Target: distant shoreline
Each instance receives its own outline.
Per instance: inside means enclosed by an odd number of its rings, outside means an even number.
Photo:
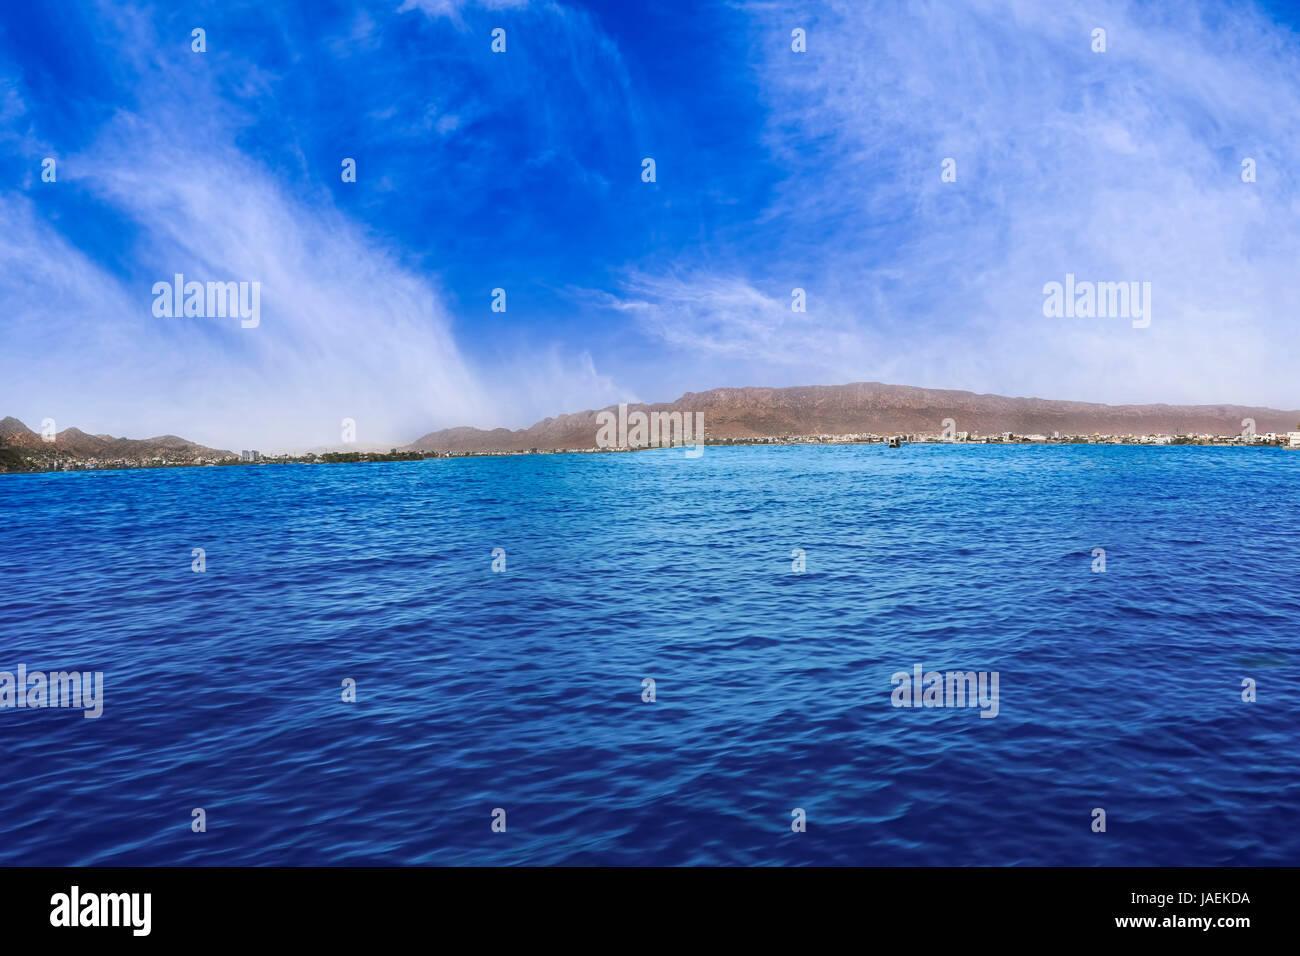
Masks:
[[[23,457],[21,468],[6,468],[0,459],[0,475],[72,472],[133,471],[182,468],[237,467],[279,465],[370,464],[468,458],[525,457],[556,455],[614,455],[660,450],[679,450],[697,446],[675,445],[618,448],[546,449],[514,451],[416,452],[335,452],[306,455],[262,456],[253,461],[231,457],[217,461],[181,462],[154,461],[129,464],[118,461],[102,464],[80,461],[57,467],[41,467],[39,462]],[[1300,444],[1292,445],[1284,438],[1248,442],[1224,437],[1208,440],[1166,436],[1135,438],[1112,436],[1095,436],[1085,439],[1029,439],[1020,437],[956,440],[903,440],[902,445],[989,446],[1080,446],[1165,448],[1172,447],[1199,447],[1300,450]],[[865,439],[810,436],[751,439],[725,439],[702,442],[703,446],[717,448],[734,447],[888,445],[888,437]],[[0,452],[17,450],[0,447]]]
[[[405,444],[358,443],[355,420],[342,418],[337,445],[314,442],[307,450],[266,456],[254,449],[239,450],[206,446],[171,434],[133,440],[84,432],[72,426],[56,432],[54,418],[42,419],[39,434],[14,417],[0,419],[0,472],[222,465],[263,461],[323,462],[409,460],[426,458],[610,452],[680,445],[690,447],[801,444],[867,444],[897,439],[905,443],[1040,444],[1107,444],[1300,445],[1300,411],[1241,405],[1119,405],[1008,396],[867,382],[845,384],[783,387],[725,387],[686,393],[671,403],[626,403],[549,417],[524,428],[458,426],[432,431]]]

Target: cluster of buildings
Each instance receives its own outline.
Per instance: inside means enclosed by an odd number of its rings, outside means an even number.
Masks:
[[[1269,445],[1300,448],[1300,430],[1286,433],[1261,433],[1256,435],[1174,434],[1153,433],[1144,435],[1070,434],[1055,432],[1050,436],[1042,434],[1018,434],[1005,431],[996,435],[982,436],[977,432],[972,433],[960,432],[951,437],[933,434],[901,435],[905,441],[922,443],[936,442],[1019,443],[1069,443],[1162,445],[1179,444],[1228,445]]]
[[[192,458],[157,456],[145,457],[97,457],[84,458],[40,456],[42,457],[26,459],[32,464],[38,466],[38,470],[47,471],[74,471],[108,469],[134,469],[164,467],[213,465],[230,460],[219,457],[202,457]]]
[[[1252,437],[1239,435],[1190,434],[1186,435],[1152,434],[1145,435],[1066,434],[1056,431],[1049,435],[1039,433],[1021,434],[1011,432],[983,435],[978,432],[957,431],[950,433],[924,433],[881,435],[873,433],[858,433],[831,435],[787,435],[744,438],[709,438],[706,443],[710,445],[801,444],[838,444],[886,442],[895,438],[907,443],[1061,443],[1168,445],[1175,444],[1228,445],[1267,445],[1300,448],[1300,431],[1260,433]]]

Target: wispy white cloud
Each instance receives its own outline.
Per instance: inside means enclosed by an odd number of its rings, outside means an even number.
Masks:
[[[598,297],[608,307],[634,315],[645,328],[675,347],[711,353],[780,362],[789,355],[789,342],[816,333],[804,346],[824,356],[833,354],[835,347],[826,325],[811,322],[806,314],[793,312],[791,296],[782,297],[761,290],[742,277],[700,273],[660,275],[632,272],[623,284],[623,294]]]
[[[459,21],[462,13],[469,9],[497,10],[520,9],[528,6],[529,0],[403,0],[396,12],[403,13],[417,10],[431,17],[448,19]]]
[[[76,182],[139,228],[130,276],[116,276],[91,263],[11,197],[0,204],[8,224],[0,255],[26,282],[19,288],[7,283],[4,306],[13,322],[49,340],[61,326],[48,326],[49,314],[77,317],[64,332],[83,341],[24,356],[23,377],[63,379],[58,367],[70,353],[86,357],[77,383],[64,382],[59,396],[86,391],[125,396],[158,412],[153,417],[163,429],[169,405],[185,408],[184,420],[173,424],[193,437],[228,446],[337,441],[341,417],[356,419],[359,434],[373,440],[406,440],[432,423],[468,421],[483,413],[485,398],[455,346],[435,282],[404,267],[398,258],[317,197],[310,203],[284,193],[264,170],[232,149],[191,151],[168,144],[163,127],[140,117],[124,117],[95,147],[69,164]],[[153,317],[151,284],[179,272],[199,281],[256,281],[261,283],[261,324],[248,330],[231,320]]]

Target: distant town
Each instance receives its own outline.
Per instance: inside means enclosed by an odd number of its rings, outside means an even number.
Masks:
[[[185,467],[224,467],[246,465],[365,463],[471,457],[506,457],[541,454],[608,454],[651,450],[647,447],[603,448],[599,447],[477,451],[418,451],[393,448],[388,452],[330,452],[299,454],[263,454],[257,450],[211,455],[180,455],[164,453],[147,456],[87,457],[60,454],[57,448],[42,449],[42,454],[0,445],[0,472],[37,472],[110,470]],[[1184,445],[1227,447],[1279,447],[1300,450],[1300,430],[1283,433],[1268,432],[1253,437],[1240,435],[1108,435],[1016,434],[1009,431],[986,436],[976,432],[958,432],[946,438],[942,433],[894,434],[858,433],[832,435],[778,435],[741,438],[705,438],[701,444],[712,447],[815,444],[887,444],[893,441],[903,444],[1027,444]]]

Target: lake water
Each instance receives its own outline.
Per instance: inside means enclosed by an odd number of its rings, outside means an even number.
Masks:
[[[877,445],[711,448],[693,461],[681,452],[459,459],[394,464],[234,467],[0,477],[0,671],[103,671],[103,715],[95,720],[69,709],[1,709],[0,863],[9,864],[1222,864],[1300,864],[1300,550],[1300,454],[1270,448]],[[998,707],[893,707],[891,676],[922,670],[998,672]],[[207,832],[191,832],[193,809],[206,811]],[[1106,810],[1106,832],[1093,832],[1094,808]],[[806,832],[792,832],[794,809],[806,812]],[[506,832],[492,831],[494,809],[505,810]],[[1256,682],[1257,701],[1242,701],[1245,678]],[[356,702],[342,700],[346,679],[356,680]]]

